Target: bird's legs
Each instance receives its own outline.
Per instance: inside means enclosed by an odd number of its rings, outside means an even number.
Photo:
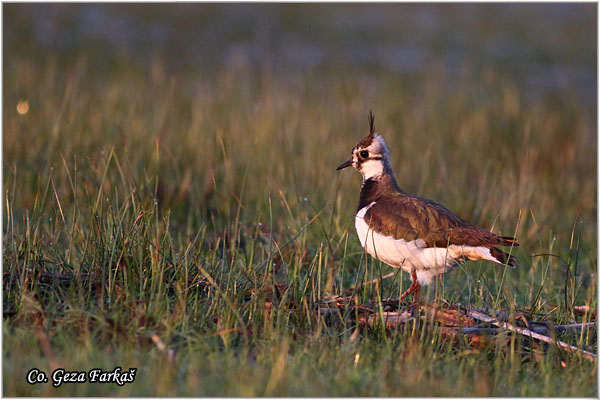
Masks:
[[[419,283],[418,282],[416,273],[414,269],[411,272],[411,280],[412,282],[410,287],[401,295],[400,300],[404,300],[405,297],[414,292],[413,296],[413,300],[416,304],[417,301],[419,292],[421,287]]]

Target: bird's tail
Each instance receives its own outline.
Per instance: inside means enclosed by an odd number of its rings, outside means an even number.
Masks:
[[[494,247],[493,247],[491,248],[490,249],[490,253],[495,260],[498,263],[507,265],[512,268],[515,268],[517,265],[517,260],[514,256],[510,255],[507,253],[498,248]],[[514,243],[513,246],[515,245]]]
[[[504,236],[500,236],[497,238],[499,238],[501,242],[499,245],[502,246],[515,246],[513,247],[519,246],[519,243],[518,243],[516,238],[512,237]]]

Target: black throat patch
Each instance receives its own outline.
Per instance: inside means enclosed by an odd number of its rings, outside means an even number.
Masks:
[[[363,208],[367,206],[378,199],[381,195],[378,189],[379,184],[379,180],[371,178],[365,181],[362,186],[360,194],[358,207],[357,212]]]

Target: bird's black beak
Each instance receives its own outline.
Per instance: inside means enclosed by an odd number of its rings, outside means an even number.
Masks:
[[[352,160],[348,160],[344,162],[337,167],[336,170],[340,170],[350,166],[352,166]]]

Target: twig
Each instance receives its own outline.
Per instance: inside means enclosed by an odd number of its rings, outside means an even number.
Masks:
[[[319,300],[319,304],[318,309],[319,313],[324,314],[338,313],[340,309],[358,310],[359,313],[365,313],[369,314],[374,312],[373,308],[362,305],[357,302],[357,298],[352,296],[343,297],[339,296],[329,296]]]
[[[590,329],[596,327],[595,321],[590,323],[558,325],[551,328],[544,326],[533,326],[530,330],[534,331],[534,332],[543,334],[553,330],[557,332],[562,332],[570,330],[585,329]],[[445,327],[457,332],[459,331],[465,334],[496,334],[501,330],[498,328],[466,327],[462,328],[456,327]]]
[[[381,278],[377,278],[367,282],[362,283],[353,287],[346,289],[347,294],[348,293],[352,293],[358,289],[359,289],[365,286],[377,283],[378,281],[386,279],[392,277],[397,273],[395,272],[391,272],[387,274],[382,276]]]
[[[466,310],[467,315],[480,321],[491,323],[497,326],[541,341],[552,344],[554,343],[564,349],[574,352],[579,352],[586,359],[595,363],[597,357],[596,354],[586,351],[577,347],[561,341],[555,340],[549,337],[528,329],[518,327],[506,322],[501,322],[487,315],[475,310]]]
[[[532,331],[533,330],[539,333],[543,332],[547,332],[553,330],[557,332],[561,332],[569,330],[586,329],[596,328],[596,322],[589,322],[587,323],[570,324],[564,325],[557,325],[552,328],[549,328],[545,326],[541,326],[533,327]]]

